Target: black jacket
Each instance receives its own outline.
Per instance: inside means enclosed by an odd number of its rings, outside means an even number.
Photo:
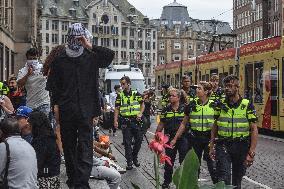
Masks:
[[[67,56],[66,52],[64,51],[51,63],[50,67],[50,71],[48,79],[47,88],[51,93],[54,104],[59,105],[59,109],[62,111],[69,110],[76,108],[80,110],[82,114],[82,116],[88,119],[92,118],[101,114],[99,94],[99,81],[98,83],[99,75],[99,68],[104,68],[108,66],[112,62],[114,55],[114,51],[103,47],[93,46],[92,50],[85,49],[82,55],[78,57],[73,58]]]

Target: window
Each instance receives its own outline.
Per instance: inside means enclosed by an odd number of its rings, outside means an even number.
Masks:
[[[146,41],[145,44],[145,50],[150,50],[151,48],[151,42],[150,41]]]
[[[164,64],[165,62],[165,57],[166,56],[162,55],[160,57],[160,64]]]
[[[46,33],[46,43],[49,43],[49,35],[50,34]]]
[[[46,20],[46,30],[49,30],[49,20]]]
[[[69,23],[67,22],[62,22],[62,31],[67,31],[69,26]]]
[[[52,34],[52,43],[57,44],[58,44],[58,34]]]
[[[180,43],[179,42],[175,42],[174,45],[174,49],[180,49],[181,47]]]
[[[127,46],[126,40],[121,40],[121,48],[126,48]]]
[[[98,38],[97,37],[93,37],[93,43],[94,45],[98,45]]]
[[[59,21],[57,20],[53,20],[52,23],[52,30],[58,30],[58,25]]]
[[[96,19],[97,18],[96,13],[93,13],[93,19]]]
[[[132,28],[130,30],[130,36],[133,37],[134,37],[135,30]]]
[[[118,47],[118,39],[113,39],[113,47]]]
[[[192,43],[189,43],[188,45],[188,49],[191,50],[193,49],[193,47]]]
[[[153,57],[152,55],[153,59],[154,62],[156,58],[156,53],[153,53]]]
[[[127,30],[126,26],[125,28],[124,26],[122,29],[122,36],[126,36]]]
[[[49,48],[50,47],[46,46],[46,55],[50,54],[49,53]]]
[[[140,41],[142,40],[138,41],[138,47],[139,49],[143,49],[142,41]]]
[[[165,43],[164,42],[160,42],[160,49],[165,49]]]
[[[114,22],[117,23],[118,21],[118,17],[116,16],[114,16]]]
[[[179,54],[174,54],[173,57],[173,61],[180,61],[181,59],[181,55]]]
[[[130,49],[134,49],[135,47],[134,40],[130,40],[129,43],[129,47]]]
[[[101,46],[109,47],[110,45],[110,39],[108,38],[101,38]]]
[[[201,44],[198,44],[197,46],[197,50],[201,50]]]
[[[141,38],[142,38],[143,29],[142,31],[142,29],[138,29],[137,31],[138,33],[138,37]]]
[[[157,49],[156,48],[156,42],[153,42],[153,50]]]
[[[126,51],[121,51],[121,59],[126,60],[127,58]]]
[[[153,40],[157,39],[156,38],[156,31],[153,31]]]

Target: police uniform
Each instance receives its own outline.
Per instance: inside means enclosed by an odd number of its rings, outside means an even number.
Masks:
[[[125,146],[125,155],[127,162],[128,167],[129,166],[133,166],[132,165],[134,161],[134,164],[138,163],[138,159],[137,161],[139,150],[140,150],[143,137],[142,131],[142,125],[141,121],[137,121],[137,116],[140,112],[140,108],[143,101],[141,96],[137,91],[131,90],[130,91],[130,92],[123,91],[117,95],[116,101],[115,103],[115,107],[119,107],[120,125],[122,129],[124,146]],[[132,150],[132,148],[132,139],[133,137],[135,142]]]
[[[229,104],[228,99],[223,99],[221,104],[218,106],[218,110],[215,113],[217,123],[218,139],[216,142],[216,153],[217,165],[218,181],[224,181],[227,185],[231,184],[235,186],[239,189],[241,188],[241,184],[242,178],[245,175],[246,169],[244,162],[248,153],[250,145],[250,124],[255,123],[257,119],[254,106],[250,101],[246,99],[240,98],[239,101],[233,104]],[[231,175],[232,177],[232,184],[231,181]],[[230,174],[232,169],[232,175]]]
[[[202,155],[203,153],[203,159],[207,162],[207,166],[212,180],[214,184],[218,181],[217,179],[216,170],[213,162],[209,155],[209,144],[211,136],[211,131],[215,121],[214,118],[214,110],[215,112],[213,105],[214,102],[212,100],[208,100],[207,104],[202,105],[199,99],[195,99],[186,107],[185,114],[187,116],[189,116],[189,124],[191,128],[190,138],[190,142],[199,160],[200,165],[201,165],[201,161]]]
[[[164,125],[164,133],[165,135],[169,135],[169,141],[171,141],[175,136],[184,117],[184,105],[180,104],[177,110],[174,110],[171,105],[169,105],[163,109],[161,113],[160,120]],[[175,159],[178,151],[179,155],[179,163],[181,164],[185,157],[188,150],[188,141],[185,134],[183,134],[177,141],[175,146],[173,149],[167,148],[165,150],[166,155],[170,157],[171,159],[172,165],[174,165]],[[171,183],[172,179],[173,170],[173,166],[171,166],[166,163],[165,166],[164,179],[164,183],[165,185],[169,185]]]
[[[9,92],[9,88],[2,82],[0,82],[0,95],[6,95],[7,96]]]
[[[214,101],[219,100],[221,100],[225,98],[224,92],[221,87],[217,87],[219,88],[217,90],[212,92],[212,94],[211,94],[209,99]]]

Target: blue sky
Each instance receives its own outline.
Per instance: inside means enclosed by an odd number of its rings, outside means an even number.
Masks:
[[[232,25],[233,19],[232,15],[233,13],[232,6],[233,8],[233,1],[231,0],[177,0],[177,3],[183,4],[183,5],[187,6],[189,14],[190,17],[198,19],[212,19],[213,17],[216,19],[228,22]],[[173,2],[175,0],[128,0],[129,2],[145,15],[152,19],[155,18],[159,18],[161,14],[162,10],[162,7]],[[218,15],[222,13],[224,14],[220,15]]]

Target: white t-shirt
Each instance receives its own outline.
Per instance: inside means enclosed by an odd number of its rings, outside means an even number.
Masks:
[[[45,76],[44,77],[42,72],[37,71],[35,72],[29,76],[25,84],[25,88],[27,92],[27,106],[33,109],[38,107],[44,104],[50,104],[50,99],[48,91],[45,89],[46,87],[47,78]],[[23,68],[19,70],[17,81],[18,80],[22,79],[27,73],[28,69],[27,63]],[[42,67],[41,63],[40,65],[39,63],[39,67]]]
[[[115,107],[115,103],[117,95],[118,94],[114,91],[115,92],[110,93],[109,98],[109,102],[111,107],[111,111],[114,111]]]

